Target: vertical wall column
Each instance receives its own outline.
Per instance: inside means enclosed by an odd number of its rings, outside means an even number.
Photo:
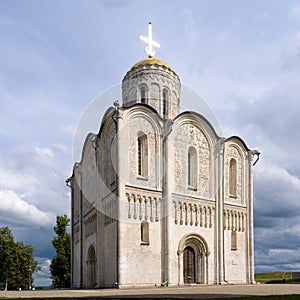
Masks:
[[[69,187],[71,188],[71,287],[74,287],[74,247],[74,200],[75,202],[74,195],[74,184],[77,184],[73,177],[71,177],[67,183],[67,186],[69,181],[70,183]]]
[[[223,284],[225,280],[224,257],[224,221],[223,223],[224,217],[224,140],[220,140],[218,152],[218,160],[219,164],[218,168],[219,173],[218,188],[217,212],[218,225],[217,234],[217,251],[218,269],[217,284]]]
[[[248,179],[249,177],[248,186],[248,206],[247,204],[248,212],[248,244],[249,242],[248,249],[248,256],[249,254],[248,261],[249,264],[248,269],[248,273],[249,283],[255,283],[254,276],[254,247],[253,220],[253,175],[252,168],[254,153],[253,151],[249,151],[248,154],[248,164],[249,162],[248,171]]]
[[[173,121],[167,120],[164,125],[163,136],[163,183],[162,206],[162,213],[161,217],[162,231],[162,267],[162,283],[169,283],[170,268],[169,253],[169,227],[171,220],[170,216],[172,212],[171,210],[172,208],[172,178],[173,170],[171,161],[168,160],[171,156],[171,151],[172,145],[169,136],[172,130]]]
[[[83,190],[82,192],[83,186],[83,181],[82,174],[81,172],[76,175],[80,177],[77,179],[76,177],[78,183],[80,183],[79,185],[80,197],[79,201],[80,201],[79,209],[79,213],[80,231],[80,288],[84,287],[83,286]]]
[[[122,212],[126,211],[125,204],[126,206],[125,191],[125,186],[124,181],[126,177],[124,173],[125,169],[124,165],[126,161],[126,157],[124,143],[124,132],[122,132],[124,124],[123,121],[123,109],[120,105],[115,105],[115,109],[116,127],[116,184],[117,188],[116,193],[116,206],[117,211],[116,215],[117,229],[117,258],[116,256],[117,276],[116,280],[118,286],[122,285],[123,281],[122,274],[123,274],[122,263],[122,247],[121,249],[122,241],[121,221],[123,218]]]

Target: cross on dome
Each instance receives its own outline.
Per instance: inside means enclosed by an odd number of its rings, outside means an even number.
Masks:
[[[147,53],[149,58],[152,58],[155,54],[155,52],[153,48],[154,47],[160,48],[160,44],[152,39],[152,26],[151,22],[149,22],[148,27],[148,37],[142,36],[140,36],[140,38],[143,42],[147,43],[146,50]]]

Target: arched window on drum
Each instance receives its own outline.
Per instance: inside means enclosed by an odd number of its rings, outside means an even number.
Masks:
[[[147,91],[146,86],[141,86],[140,89],[140,102],[146,104],[147,102]]]
[[[168,110],[169,98],[169,94],[167,89],[163,89],[162,96],[162,115],[164,118],[168,118]]]

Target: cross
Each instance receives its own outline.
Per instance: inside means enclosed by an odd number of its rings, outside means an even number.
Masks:
[[[140,39],[144,42],[148,44],[146,48],[146,51],[148,55],[148,58],[152,58],[155,54],[153,47],[155,47],[159,48],[160,46],[160,44],[152,39],[152,26],[151,22],[149,22],[148,27],[148,37],[140,36]]]

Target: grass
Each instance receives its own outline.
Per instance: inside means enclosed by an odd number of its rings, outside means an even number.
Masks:
[[[292,279],[292,272],[271,272],[267,273],[263,273],[255,274],[255,280],[256,282],[265,283],[300,283],[300,279]]]

